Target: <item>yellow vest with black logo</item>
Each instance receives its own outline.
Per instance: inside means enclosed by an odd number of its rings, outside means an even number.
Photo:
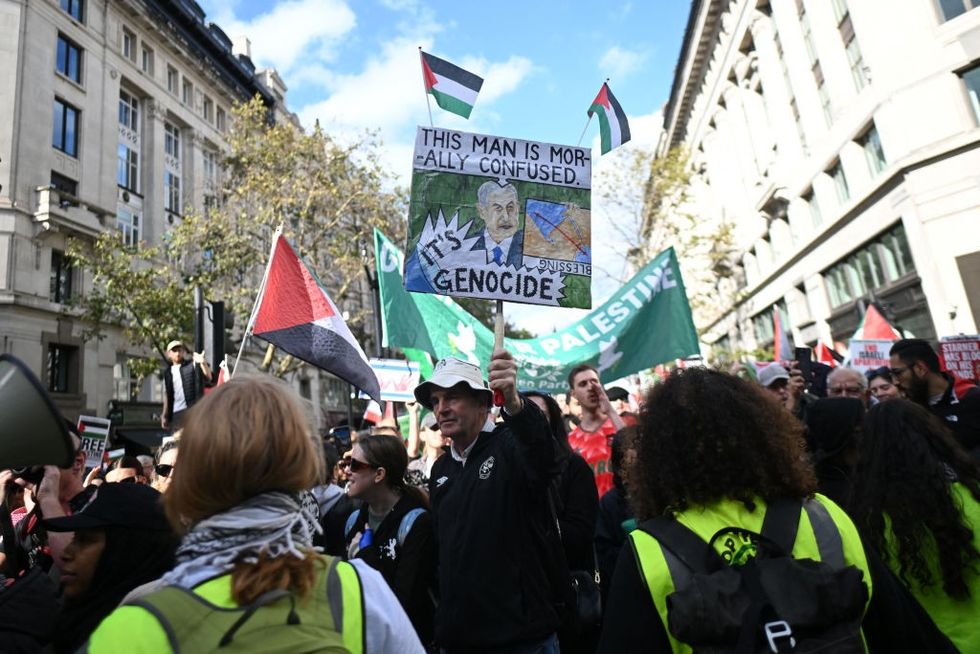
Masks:
[[[792,549],[792,557],[799,559],[811,559],[841,566],[852,565],[862,571],[870,600],[872,589],[871,578],[863,548],[856,529],[844,511],[826,497],[817,494],[813,500],[804,501],[796,539]],[[675,591],[672,573],[681,574],[686,569],[676,556],[663,548],[655,538],[638,528],[629,535],[640,573],[644,580],[674,652],[686,654],[692,651],[691,647],[677,640],[668,629],[666,598]],[[733,500],[724,500],[709,506],[689,509],[675,515],[676,520],[693,531],[706,542],[724,527],[736,527],[760,534],[767,507],[762,500],[755,500],[755,511],[749,511],[743,503]],[[725,561],[731,564],[741,563],[755,552],[750,544],[733,535],[727,535],[714,543],[715,548]]]
[[[364,653],[365,631],[361,585],[356,570],[348,563],[322,555],[323,565],[309,600],[295,602],[295,610],[304,618],[300,623],[325,625],[338,634],[339,646],[352,654]],[[154,613],[143,606],[126,604],[116,609],[97,628],[82,651],[95,654],[162,654],[176,652],[192,652],[201,647],[202,642],[180,642],[180,638],[174,636],[186,625],[168,625],[161,622]],[[205,602],[220,610],[241,608],[232,598],[230,573],[208,581],[194,588],[191,592]],[[153,593],[135,601],[152,607]],[[288,625],[283,621],[284,628],[304,628],[299,625]],[[198,611],[203,613],[209,610],[201,606]],[[160,592],[175,590],[164,587]]]

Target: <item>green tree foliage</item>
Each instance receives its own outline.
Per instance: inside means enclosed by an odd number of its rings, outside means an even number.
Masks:
[[[93,242],[74,241],[68,251],[76,266],[84,268],[93,283],[77,300],[92,337],[103,337],[110,325],[121,326],[136,350],[163,352],[164,345],[170,338],[187,338],[193,330],[193,287],[200,287],[208,300],[223,301],[238,327],[245,327],[270,253],[271,236],[280,223],[287,238],[325,283],[335,303],[348,314],[348,324],[368,352],[366,335],[371,303],[364,271],[375,226],[396,240],[404,237],[404,193],[393,187],[378,160],[379,143],[370,133],[353,144],[343,144],[324,133],[318,124],[308,133],[289,123],[271,124],[267,110],[258,98],[235,107],[216,188],[206,191],[215,200],[207,210],[185,203],[186,211],[159,243],[127,247],[116,232],[106,232]],[[287,356],[277,360],[267,350],[261,365],[282,375],[299,365]]]

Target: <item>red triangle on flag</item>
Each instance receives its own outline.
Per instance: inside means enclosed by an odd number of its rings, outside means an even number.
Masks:
[[[314,276],[296,254],[285,238],[279,236],[274,250],[264,291],[254,324],[253,333],[258,334],[297,326],[333,316],[334,310]]]
[[[873,304],[869,304],[863,324],[863,339],[868,340],[894,340],[900,338],[900,335],[881,314]]]
[[[606,108],[610,108],[610,103],[607,96],[607,84],[603,83],[602,87],[591,105],[600,105]],[[591,114],[591,110],[589,113]]]

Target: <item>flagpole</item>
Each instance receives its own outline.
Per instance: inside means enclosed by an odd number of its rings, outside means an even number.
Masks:
[[[592,113],[589,113],[588,116],[587,121],[581,133],[577,143],[577,148],[581,144],[592,118]]]
[[[424,63],[422,56],[422,49],[420,45],[418,48],[419,52],[422,75],[423,75],[423,87],[430,123],[430,127],[434,128],[434,124],[431,109],[430,99],[426,83]]]
[[[503,300],[497,298],[496,303],[496,307],[494,333],[494,349],[495,351],[503,348],[503,344],[505,327],[505,322],[503,308]],[[495,406],[503,406],[505,401],[502,391],[498,390],[493,390],[493,402]]]
[[[280,223],[277,227],[272,239],[269,258],[263,276],[256,299],[253,306],[243,337],[241,345],[232,370],[231,375],[233,378],[246,344],[251,334],[254,324],[258,308],[263,297],[272,263],[276,245],[279,239],[282,235],[283,227],[283,223]]]

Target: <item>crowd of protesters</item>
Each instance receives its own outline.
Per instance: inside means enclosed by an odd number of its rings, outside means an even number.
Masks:
[[[298,397],[277,379],[240,376],[197,398],[175,343],[166,423],[183,427],[151,455],[127,456],[88,472],[78,432],[71,467],[0,473],[0,501],[8,508],[0,571],[0,652],[312,651],[553,654],[559,652],[794,651],[832,642],[834,652],[980,652],[980,389],[942,370],[936,352],[924,341],[908,339],[892,345],[890,365],[864,373],[843,366],[823,373],[794,362],[775,362],[746,375],[695,367],[674,371],[640,398],[601,384],[598,370],[585,364],[571,370],[563,396],[518,389],[515,358],[498,348],[485,368],[454,358],[441,360],[409,403],[407,435],[390,418],[359,432],[343,425],[316,439]]]

